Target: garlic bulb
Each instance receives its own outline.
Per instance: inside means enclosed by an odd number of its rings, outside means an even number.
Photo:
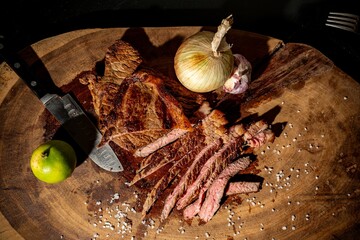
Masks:
[[[227,31],[231,28],[232,16],[230,15],[229,17],[223,20],[216,33],[206,31],[202,31],[195,34],[188,38],[181,44],[176,53],[174,61],[174,66],[176,75],[180,82],[187,88],[192,91],[202,93],[213,91],[223,86],[225,82],[230,76],[234,67],[234,57],[231,50],[231,46],[226,41],[224,37]]]

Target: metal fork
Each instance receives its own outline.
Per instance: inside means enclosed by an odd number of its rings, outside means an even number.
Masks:
[[[359,20],[359,16],[354,14],[347,13],[333,12],[329,12],[329,14],[325,24],[326,26],[331,27],[337,28],[348,31],[352,32],[357,33]]]

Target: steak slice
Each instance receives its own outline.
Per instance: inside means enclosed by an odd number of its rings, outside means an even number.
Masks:
[[[225,188],[228,183],[229,179],[239,172],[240,170],[244,170],[246,168],[250,165],[250,160],[247,156],[246,158],[241,158],[232,163],[229,164],[220,174],[213,182],[207,191],[205,199],[198,214],[200,218],[203,222],[208,222],[213,216],[220,206],[220,202],[224,194]]]
[[[87,84],[92,96],[94,108],[99,120],[99,127],[103,135],[101,144],[111,141],[130,152],[142,157],[175,140],[188,131],[192,131],[192,127],[189,120],[185,115],[180,104],[166,89],[164,83],[168,79],[155,70],[148,69],[141,65],[142,60],[138,52],[128,43],[118,40],[108,48],[105,57],[105,67],[104,76],[99,76],[91,72],[84,73],[79,77],[80,83]]]
[[[258,192],[260,187],[260,182],[245,182],[241,181],[243,182],[230,182],[225,190],[225,195],[227,196],[236,194],[240,194],[249,193]]]
[[[182,129],[174,129],[152,142],[147,145],[136,150],[134,154],[135,157],[146,157],[150,155],[152,153],[172,142],[173,142],[179,138],[183,135],[188,132],[188,130]]]

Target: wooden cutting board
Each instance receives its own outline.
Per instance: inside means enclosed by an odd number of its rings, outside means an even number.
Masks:
[[[156,207],[145,223],[141,221],[140,214],[144,190],[126,186],[126,173],[112,173],[104,171],[87,159],[80,164],[69,179],[57,185],[49,185],[36,180],[32,174],[29,165],[30,156],[34,148],[49,138],[62,136],[56,124],[52,123],[42,105],[26,86],[4,62],[0,66],[0,177],[0,239],[122,239],[140,239],[144,238],[155,239],[355,239],[359,234],[360,211],[359,206],[360,185],[359,181],[360,145],[360,85],[344,73],[317,50],[307,45],[283,42],[274,38],[232,29],[227,38],[233,45],[233,51],[245,55],[253,64],[255,69],[250,90],[239,109],[234,107],[234,116],[249,117],[259,116],[271,122],[277,136],[274,142],[263,147],[257,151],[259,177],[263,181],[261,192],[228,198],[212,220],[204,225],[199,225],[196,220],[189,223],[181,220],[181,214],[175,211],[166,223],[160,224]],[[172,59],[178,46],[184,38],[202,29],[201,27],[178,27],[174,28],[102,29],[88,29],[71,32],[43,40],[24,50],[22,54],[29,63],[35,62],[34,53],[41,59],[55,83],[64,90],[73,92],[91,113],[91,99],[86,88],[72,81],[80,72],[91,69],[104,57],[106,49],[117,39],[121,38],[133,44],[152,66],[166,72],[172,71]]]

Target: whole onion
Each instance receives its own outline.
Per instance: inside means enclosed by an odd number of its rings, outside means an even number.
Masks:
[[[223,20],[216,33],[205,31],[201,31],[189,37],[181,44],[176,53],[174,61],[174,66],[176,75],[182,85],[192,91],[202,93],[213,91],[223,86],[225,82],[232,74],[234,67],[234,57],[231,50],[231,46],[225,41],[225,35],[230,28],[233,20],[232,15],[229,16],[229,17]]]

